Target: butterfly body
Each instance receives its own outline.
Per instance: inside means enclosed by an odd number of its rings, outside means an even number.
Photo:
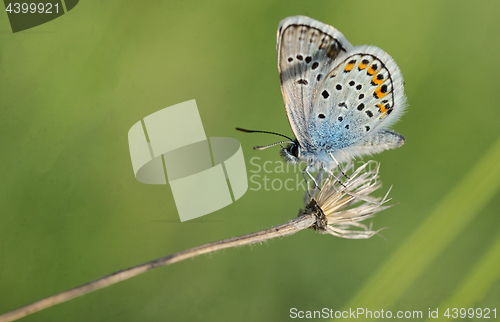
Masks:
[[[278,66],[283,97],[288,118],[297,140],[283,149],[281,155],[289,162],[305,161],[308,166],[306,171],[322,168],[329,172],[340,163],[348,161],[357,156],[368,155],[401,146],[404,142],[404,137],[388,129],[404,111],[406,103],[401,72],[393,59],[381,49],[373,46],[361,46],[353,47],[340,32],[333,27],[304,16],[297,16],[284,19],[279,26],[277,38]]]

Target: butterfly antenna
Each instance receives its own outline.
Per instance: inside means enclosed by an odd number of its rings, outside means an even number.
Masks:
[[[236,128],[236,130],[248,133],[261,133],[277,135],[288,139],[289,140],[293,143],[294,140],[293,139],[289,137],[278,133],[266,131],[253,130],[249,130],[240,128]],[[279,142],[273,145],[284,143],[286,143],[285,141],[283,142]]]
[[[291,141],[283,141],[275,143],[265,146],[255,146],[254,149],[257,150],[263,150],[268,148],[271,147],[278,145],[281,145],[283,148],[282,144],[284,143],[288,143],[295,144],[295,142]]]

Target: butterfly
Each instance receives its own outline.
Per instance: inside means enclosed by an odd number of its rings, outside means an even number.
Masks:
[[[331,174],[335,167],[354,158],[400,147],[406,141],[403,136],[389,130],[390,126],[397,121],[404,111],[406,106],[402,74],[395,61],[385,52],[377,47],[365,45],[353,47],[340,31],[331,26],[305,16],[292,16],[281,21],[278,28],[277,39],[278,68],[286,114],[296,139],[285,136],[288,140],[255,149],[263,149],[278,144],[282,146],[281,154],[286,161],[293,163],[304,161],[306,165],[304,172],[315,181],[309,172],[322,169]],[[270,132],[245,130],[249,132]]]

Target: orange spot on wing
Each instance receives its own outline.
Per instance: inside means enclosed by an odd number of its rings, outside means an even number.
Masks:
[[[376,106],[380,107],[379,108],[379,112],[383,113],[387,111],[388,109],[382,104],[377,104]]]
[[[378,104],[375,106],[379,107],[379,112],[383,114],[380,117],[381,119],[385,117],[387,115],[387,111],[389,111],[389,107],[388,109],[384,104]]]
[[[355,64],[353,62],[352,64],[348,64],[346,65],[344,70],[345,72],[349,72],[353,69]]]
[[[365,69],[366,67],[367,69],[367,64],[365,64],[362,62],[360,62],[359,66],[358,64],[358,69],[361,70]]]
[[[379,69],[380,71],[380,66],[375,62],[374,61],[368,69],[367,72],[368,75],[376,75],[376,73],[377,73]]]
[[[379,99],[384,97],[388,94],[387,92],[385,93],[382,92],[381,87],[383,86],[378,86],[375,91],[375,93],[377,97],[378,99],[379,97]]]
[[[383,83],[384,81],[384,79],[378,79],[377,76],[379,75],[375,75],[372,79],[372,83],[377,84],[375,85],[379,85]]]

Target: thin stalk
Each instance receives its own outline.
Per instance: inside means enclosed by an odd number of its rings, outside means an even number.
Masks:
[[[222,240],[196,247],[157,259],[123,270],[115,272],[111,274],[77,287],[48,297],[6,313],[0,315],[0,322],[14,321],[28,315],[67,301],[77,297],[136,276],[154,268],[171,264],[190,258],[228,248],[252,244],[279,237],[287,236],[295,233],[301,230],[314,226],[317,222],[316,212],[311,212],[284,224],[260,231],[240,236]]]

